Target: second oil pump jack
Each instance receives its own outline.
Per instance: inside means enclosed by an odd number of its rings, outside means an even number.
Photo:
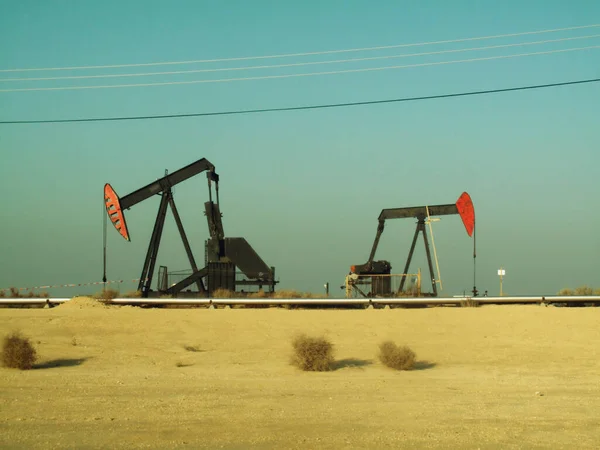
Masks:
[[[130,234],[125,217],[125,211],[139,203],[154,196],[160,196],[161,200],[142,271],[138,287],[143,298],[158,295],[177,295],[190,286],[196,284],[197,290],[193,295],[210,296],[218,289],[236,291],[238,287],[249,286],[266,287],[273,293],[276,284],[274,267],[269,267],[243,237],[225,237],[219,205],[219,194],[218,189],[219,177],[213,164],[203,158],[120,198],[109,183],[104,186],[104,200],[108,217],[118,232],[125,240],[130,241]],[[172,188],[176,185],[206,171],[209,190],[209,200],[204,205],[210,238],[205,242],[205,266],[199,269],[175,204]],[[152,291],[151,286],[164,224],[167,212],[167,206],[171,209],[191,267],[191,273],[179,282],[169,285],[166,267],[160,267],[157,291]],[[216,191],[216,203],[213,199],[212,191],[213,183]],[[244,279],[237,279],[240,272]]]
[[[368,296],[357,285],[362,284],[369,284],[371,289],[369,293],[372,296],[378,296],[387,297],[399,295],[404,289],[406,278],[414,252],[416,243],[420,233],[422,233],[424,242],[432,288],[431,296],[437,296],[437,285],[433,270],[433,266],[426,228],[426,224],[430,224],[432,216],[451,215],[458,214],[461,218],[468,235],[473,236],[475,225],[475,214],[472,200],[467,192],[463,192],[455,203],[451,204],[383,209],[379,216],[376,236],[367,263],[351,266],[350,273],[346,278],[346,288],[347,294],[354,288],[364,296]],[[416,228],[404,270],[400,277],[400,288],[394,292],[392,288],[391,277],[391,265],[389,261],[383,260],[374,260],[380,238],[384,230],[386,219],[417,218]]]

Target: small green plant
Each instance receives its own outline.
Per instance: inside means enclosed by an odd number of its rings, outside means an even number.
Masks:
[[[409,370],[413,368],[416,356],[415,352],[407,346],[399,346],[391,341],[384,341],[379,346],[379,360],[387,367],[397,370]]]
[[[309,337],[303,333],[292,340],[293,353],[290,364],[294,365],[304,371],[331,371],[334,362],[333,353],[333,344],[324,337]]]
[[[37,353],[29,339],[23,336],[18,332],[14,332],[4,337],[2,352],[2,362],[5,367],[12,368],[17,368],[23,370],[31,369],[37,358]]]

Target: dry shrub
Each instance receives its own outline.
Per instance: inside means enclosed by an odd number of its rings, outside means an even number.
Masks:
[[[480,302],[477,300],[470,298],[466,298],[468,299],[461,300],[460,303],[461,307],[478,307],[480,306]]]
[[[385,341],[379,345],[379,360],[387,367],[398,370],[409,370],[414,366],[416,355],[408,346],[399,346],[391,341]]]
[[[412,298],[419,297],[421,296],[420,289],[416,286],[412,286],[400,291],[399,291],[395,294],[399,297],[403,297]]]
[[[280,290],[273,293],[272,297],[279,299],[289,299],[312,298],[320,298],[325,296],[320,294],[315,294],[308,292],[302,292],[295,290]]]
[[[27,292],[23,292],[15,287],[12,287],[7,290],[0,290],[0,298],[6,297],[11,298],[48,298],[49,294],[45,291],[39,292],[34,292],[32,289]]]
[[[40,292],[36,292],[32,290],[25,292],[13,287],[14,288],[0,290],[0,298],[50,298],[48,292],[44,291]],[[12,305],[15,307],[28,307],[30,306],[24,305]]]
[[[267,292],[261,289],[255,292],[240,292],[223,289],[217,289],[212,293],[212,298],[241,298],[264,299],[268,298],[283,299],[317,298],[325,297],[324,295],[307,292],[303,292],[295,290],[281,290],[273,292]]]
[[[193,352],[200,352],[201,350],[199,346],[186,345],[183,347],[186,351]]]
[[[559,296],[570,296],[574,295],[574,293],[573,289],[569,288],[562,288],[558,293]]]
[[[109,301],[111,300],[119,297],[120,293],[118,290],[112,289],[105,289],[95,294],[94,294],[93,298],[102,301]]]
[[[226,289],[219,288],[219,289],[214,290],[212,294],[212,298],[236,298],[236,293],[233,291]]]
[[[298,291],[294,290],[280,290],[273,293],[273,298],[280,299],[293,299],[302,298],[302,294]]]
[[[583,285],[574,289],[568,288],[561,289],[558,293],[559,296],[581,296],[600,295],[600,289],[595,290],[587,285]]]
[[[265,299],[272,298],[272,293],[268,292],[268,293],[261,289],[255,292],[239,293],[241,298],[256,299]],[[262,309],[269,308],[269,304],[260,304],[245,304],[240,306],[244,308],[257,309]]]
[[[141,298],[142,296],[142,291],[138,290],[134,291],[129,291],[123,294],[122,297],[125,298]]]
[[[252,292],[247,294],[247,298],[256,299],[261,299],[266,298],[268,297],[267,293],[264,292],[264,290],[260,290],[256,292]]]
[[[294,352],[290,363],[304,371],[331,371],[334,362],[333,353],[333,344],[324,337],[310,337],[304,334],[301,334],[293,339],[292,344]]]
[[[574,289],[574,293],[575,295],[580,296],[586,296],[593,295],[593,289],[591,288],[586,285],[578,287]]]
[[[4,338],[2,352],[2,362],[5,367],[12,368],[17,368],[23,370],[31,369],[37,358],[37,353],[29,339],[23,336],[18,332],[13,332],[12,334],[8,335]]]

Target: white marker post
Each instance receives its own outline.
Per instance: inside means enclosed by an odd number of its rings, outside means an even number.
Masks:
[[[500,277],[500,295],[502,298],[503,294],[503,276],[505,275],[505,271],[502,267],[498,270],[498,274]]]

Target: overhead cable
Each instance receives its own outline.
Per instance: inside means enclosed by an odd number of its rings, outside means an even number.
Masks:
[[[248,66],[204,69],[172,71],[134,73],[89,75],[60,76],[54,77],[32,77],[0,78],[0,82],[23,82],[57,80],[87,79],[110,78],[135,77],[175,75],[233,71],[273,69],[316,65],[335,64],[381,60],[406,58],[427,56],[474,51],[491,50],[495,49],[552,43],[576,40],[598,38],[600,34],[589,35],[556,39],[537,41],[531,41],[508,44],[445,50],[426,52],[368,57],[294,63],[270,65]]]
[[[173,119],[197,117],[217,116],[280,112],[334,108],[394,103],[429,100],[458,97],[485,95],[489,94],[540,89],[563,86],[586,84],[600,82],[600,78],[588,79],[553,83],[505,88],[484,90],[455,93],[381,100],[377,100],[331,104],[257,109],[243,110],[221,111],[198,113],[137,116],[107,117],[69,119],[23,120],[0,121],[0,125],[15,124],[36,124],[90,122],[126,121],[133,120],[144,120]]]
[[[576,26],[542,30],[513,33],[454,39],[390,45],[356,48],[320,51],[267,55],[259,56],[250,56],[226,58],[204,59],[160,62],[121,64],[75,66],[32,68],[22,68],[0,69],[0,73],[13,72],[50,71],[75,70],[104,69],[157,66],[168,65],[178,65],[221,62],[239,61],[282,58],[323,55],[330,54],[370,51],[423,46],[447,44],[481,40],[496,39],[529,35],[552,33],[558,32],[593,28],[600,27],[600,24],[589,24],[591,25]]]
[[[459,60],[443,61],[402,65],[377,67],[318,72],[272,75],[218,79],[208,79],[198,80],[124,84],[104,85],[95,85],[48,87],[22,88],[0,89],[0,92],[52,91],[125,88],[140,87],[183,85],[221,83],[244,81],[266,80],[327,75],[381,71],[396,69],[401,69],[455,64],[504,59],[578,51],[600,48],[600,45],[582,47],[534,52],[518,54],[484,57]]]

